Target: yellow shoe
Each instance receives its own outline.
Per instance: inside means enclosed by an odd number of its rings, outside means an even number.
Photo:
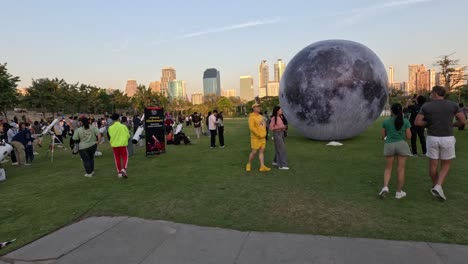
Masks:
[[[249,172],[251,171],[251,164],[250,163],[246,165],[246,171]]]
[[[261,166],[263,167],[260,167],[259,171],[262,172],[266,172],[271,170],[272,169],[265,166]]]

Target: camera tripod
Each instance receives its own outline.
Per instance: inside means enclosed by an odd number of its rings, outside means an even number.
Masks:
[[[48,158],[50,154],[51,160],[52,163],[54,158],[54,152],[56,144],[57,145],[62,146],[65,151],[66,149],[63,143],[55,134],[56,133],[52,133],[51,136],[51,142],[49,146],[48,153],[47,151],[47,156]],[[57,140],[57,144],[56,142]]]

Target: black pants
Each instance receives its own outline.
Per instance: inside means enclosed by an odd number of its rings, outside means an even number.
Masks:
[[[219,126],[218,129],[218,134],[220,146],[223,147],[224,145],[224,128],[223,126]]]
[[[79,152],[81,158],[83,162],[83,165],[87,174],[91,174],[94,170],[94,162],[95,154],[97,147],[97,145],[94,145],[90,147],[85,149],[80,149]]]
[[[417,154],[417,146],[416,142],[418,136],[419,138],[423,154],[426,154],[426,143],[424,131],[424,127],[414,126],[412,126],[411,129],[412,136],[411,137],[411,146],[412,152],[413,154]]]
[[[211,147],[215,147],[216,146],[215,144],[216,140],[217,130],[210,130],[211,138]]]

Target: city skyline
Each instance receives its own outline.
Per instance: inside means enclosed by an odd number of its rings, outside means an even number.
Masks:
[[[211,1],[200,3],[176,3],[181,19],[175,21],[167,19],[171,16],[168,12],[158,12],[159,18],[154,20],[151,14],[156,10],[170,10],[175,3],[155,1],[139,1],[135,3],[115,3],[111,5],[103,2],[85,1],[70,3],[49,0],[24,4],[20,1],[10,1],[3,3],[4,19],[9,22],[0,32],[10,40],[0,42],[1,57],[0,62],[7,62],[11,73],[22,78],[19,87],[29,87],[33,78],[62,78],[71,83],[77,82],[125,91],[126,80],[134,79],[148,87],[149,83],[160,80],[161,68],[170,64],[187,83],[187,94],[203,91],[203,82],[200,76],[206,68],[215,67],[223,74],[221,87],[235,88],[239,93],[239,76],[249,75],[254,76],[254,88],[258,95],[257,63],[264,59],[272,64],[280,57],[287,63],[300,50],[311,43],[326,39],[347,39],[359,42],[369,47],[380,57],[386,68],[394,66],[394,82],[408,81],[408,65],[423,64],[429,69],[440,70],[432,65],[440,56],[456,52],[453,58],[459,59],[462,65],[468,65],[468,50],[464,47],[468,40],[466,34],[459,34],[465,23],[464,10],[468,10],[468,1],[457,0],[445,1],[431,0],[345,1],[311,2],[291,1],[286,5],[277,6],[241,1],[234,3]],[[205,9],[214,14],[216,22],[202,15]],[[232,12],[237,12],[238,16],[225,16]],[[431,19],[432,14],[438,17],[437,22]],[[439,38],[437,32],[444,32],[444,36]],[[269,76],[275,74],[270,68]],[[250,9],[241,8],[248,4]]]

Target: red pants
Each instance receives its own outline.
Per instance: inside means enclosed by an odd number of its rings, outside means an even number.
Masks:
[[[128,155],[127,148],[126,146],[123,146],[119,147],[112,147],[116,166],[118,172],[119,174],[122,169],[127,169],[128,161]],[[122,168],[121,158],[123,162],[123,166]]]

